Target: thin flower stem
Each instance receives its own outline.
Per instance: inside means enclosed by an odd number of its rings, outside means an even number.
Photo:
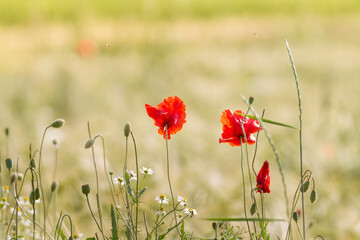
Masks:
[[[174,218],[176,226],[177,231],[181,239],[181,235],[180,232],[178,228],[176,212],[176,209],[174,196],[171,184],[170,175],[170,169],[169,156],[168,139],[168,127],[166,124],[165,128],[166,138],[166,149],[167,167],[167,175],[168,179],[169,187],[171,194],[172,199],[172,203],[174,210]]]
[[[246,219],[248,218],[247,215],[246,198],[246,194],[245,183],[245,179],[243,165],[243,144],[241,144],[241,166],[243,187],[244,205],[244,212],[246,220],[247,225],[250,238],[251,240],[252,238],[251,230],[250,228],[249,221]]]
[[[138,159],[137,148],[135,139],[132,131],[130,131],[131,136],[133,141],[135,153],[136,167],[137,180],[136,181],[136,188],[135,205],[136,203],[135,210],[135,239],[137,240],[138,238],[138,218],[139,200],[139,174]]]
[[[105,236],[103,232],[102,212],[101,204],[100,191],[99,186],[99,182],[97,168],[95,158],[95,154],[94,147],[93,145],[91,146],[92,152],[92,157],[94,165],[95,173],[96,177],[96,181],[97,191],[96,196],[98,212],[100,222],[101,232],[104,240],[105,238]],[[89,139],[92,139],[91,134],[90,125],[88,121],[87,125],[88,129]]]
[[[44,220],[43,227],[43,232],[46,232],[46,205],[44,193],[42,185],[42,176],[41,172],[42,156],[42,150],[45,137],[47,130],[52,126],[50,125],[46,127],[43,134],[40,146],[39,155],[39,169],[38,167],[39,175],[40,189],[41,193],[43,209],[43,216]],[[44,233],[43,238],[44,240],[46,239],[46,235]]]
[[[285,41],[286,45],[294,76],[296,84],[297,93],[298,97],[299,119],[299,142],[300,166],[301,186],[303,186],[303,177],[302,179],[303,173],[303,160],[302,153],[303,155],[302,146],[302,109],[301,98],[300,89],[297,71],[294,63],[289,45],[286,39]],[[303,239],[306,239],[305,216],[305,210],[304,193],[302,190],[301,194],[302,202],[302,206],[303,234]]]

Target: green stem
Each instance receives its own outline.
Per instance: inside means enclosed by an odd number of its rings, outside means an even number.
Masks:
[[[248,216],[247,218],[246,197],[245,180],[243,165],[243,144],[241,144],[241,166],[243,187],[244,204],[244,211],[245,217],[247,220]],[[249,222],[250,221],[246,220],[248,230],[250,238],[251,240],[252,238],[251,230],[250,227]]]
[[[42,176],[41,172],[42,156],[42,152],[44,140],[46,133],[46,131],[52,126],[50,125],[45,128],[42,138],[39,153],[39,170],[38,168],[39,174],[39,179],[41,195],[42,199],[43,211],[43,216],[44,220],[43,227],[43,232],[46,232],[46,205],[44,193],[42,185]],[[47,234],[43,233],[44,234],[43,236],[44,240],[46,239],[46,235]]]
[[[135,139],[132,131],[130,131],[131,136],[133,141],[135,153],[136,167],[137,180],[136,181],[136,188],[135,205],[136,203],[135,210],[135,239],[138,239],[138,218],[139,200],[139,174],[138,159],[137,148]]]
[[[176,226],[177,231],[181,239],[181,234],[178,228],[177,223],[178,223],[177,220],[176,212],[175,201],[173,192],[171,184],[170,175],[170,167],[169,156],[168,139],[168,127],[166,124],[165,128],[166,138],[166,149],[167,167],[167,176],[172,199],[172,203],[174,211],[174,218]]]
[[[300,164],[300,168],[301,186],[303,186],[303,177],[302,179],[303,173],[303,160],[302,153],[303,155],[302,146],[302,110],[301,97],[299,83],[298,77],[295,65],[292,56],[291,51],[289,45],[287,41],[285,41],[289,57],[291,63],[294,76],[296,84],[297,93],[298,97],[299,119],[299,138]],[[303,229],[303,239],[306,239],[305,216],[305,208],[304,193],[302,190],[301,194],[302,202],[302,209]]]

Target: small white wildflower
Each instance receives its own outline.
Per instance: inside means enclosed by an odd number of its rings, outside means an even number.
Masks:
[[[121,186],[125,185],[125,182],[123,177],[116,177],[113,179],[113,183],[116,185],[120,184]]]
[[[10,205],[8,202],[6,197],[3,197],[1,201],[0,202],[0,209],[6,209],[6,207]]]
[[[3,192],[6,193],[10,193],[9,188],[9,187],[5,185],[5,186],[2,187]]]
[[[136,173],[132,170],[128,170],[127,172],[129,176],[129,180],[135,180],[136,182],[137,178]]]
[[[142,167],[141,172],[142,174],[147,175],[153,175],[154,171],[150,168]]]
[[[29,200],[28,197],[21,197],[20,196],[19,201],[22,206],[30,206],[31,205]]]
[[[73,238],[76,240],[80,240],[82,238],[83,234],[84,233],[75,233],[74,235],[73,233]]]
[[[187,206],[187,199],[185,198],[180,197],[182,196],[178,196],[178,201],[180,205],[184,207]]]
[[[184,212],[189,215],[190,215],[191,218],[193,215],[198,215],[197,211],[195,209],[191,208],[185,208]]]
[[[169,203],[169,199],[167,199],[165,195],[162,195],[158,196],[154,199],[161,204],[168,204]]]
[[[161,216],[166,214],[165,209],[163,207],[159,207],[161,208],[157,211],[157,215]]]

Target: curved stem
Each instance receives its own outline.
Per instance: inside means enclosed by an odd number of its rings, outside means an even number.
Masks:
[[[241,144],[241,163],[242,179],[243,190],[244,200],[244,212],[246,220],[248,230],[250,238],[251,240],[252,238],[251,231],[247,215],[246,204],[246,194],[245,183],[245,179],[243,165],[243,144]]]
[[[134,136],[132,131],[130,131],[131,136],[133,141],[135,153],[136,167],[137,180],[136,181],[136,188],[135,205],[136,203],[135,210],[135,239],[138,239],[138,218],[139,200],[139,172],[138,161],[138,157],[136,143]]]
[[[52,125],[50,125],[45,128],[42,138],[39,153],[39,169],[38,167],[39,175],[40,189],[41,193],[43,209],[43,216],[44,220],[43,227],[43,232],[46,232],[46,205],[44,193],[42,185],[42,176],[41,172],[42,154],[42,150],[45,136],[47,131],[51,126]],[[44,239],[46,239],[45,234],[43,235]]]

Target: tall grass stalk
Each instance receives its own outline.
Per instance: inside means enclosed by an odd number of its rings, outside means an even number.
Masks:
[[[299,141],[300,167],[301,187],[303,187],[303,171],[302,142],[302,110],[301,97],[298,76],[296,69],[291,52],[288,42],[285,40],[286,45],[294,76],[296,84],[297,93],[298,97],[299,119]],[[302,206],[303,234],[303,239],[306,239],[305,216],[304,195],[304,191],[301,191]]]
[[[138,238],[138,218],[139,200],[139,171],[138,160],[137,147],[135,139],[133,134],[131,130],[130,132],[131,136],[133,141],[135,154],[136,166],[136,173],[137,175],[136,186],[135,207],[135,239],[137,240]]]

